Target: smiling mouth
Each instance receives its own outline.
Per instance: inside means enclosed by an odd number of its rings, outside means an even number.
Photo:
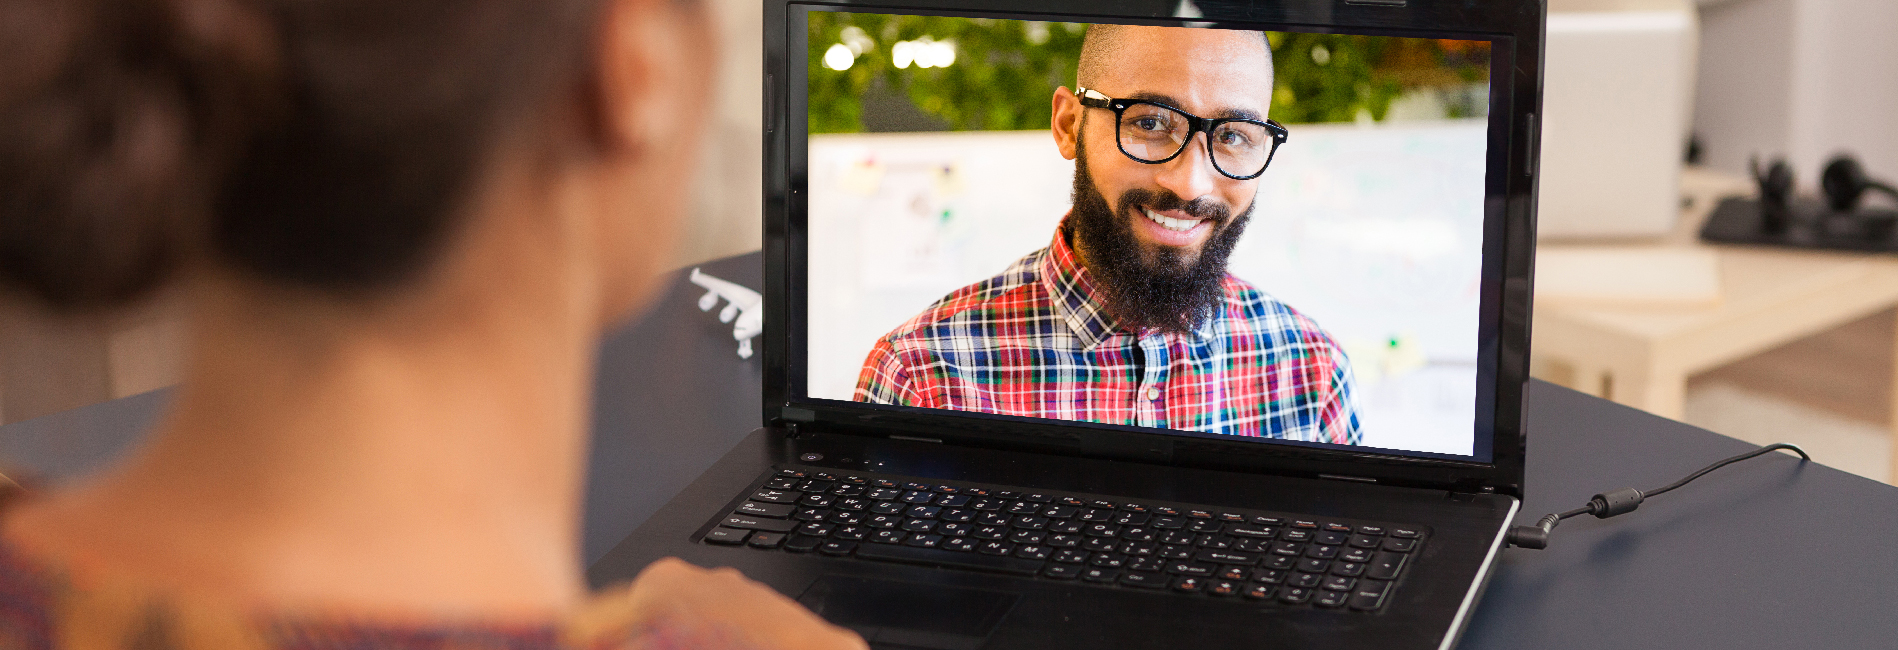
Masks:
[[[1162,215],[1143,206],[1139,209],[1148,219],[1169,230],[1177,232],[1186,232],[1190,231],[1201,223],[1204,219],[1176,219]]]

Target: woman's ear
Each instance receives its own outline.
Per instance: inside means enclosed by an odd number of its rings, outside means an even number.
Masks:
[[[1084,107],[1080,105],[1079,98],[1068,88],[1059,86],[1054,93],[1052,103],[1051,131],[1062,156],[1066,159],[1073,160],[1077,154],[1076,140],[1080,134],[1080,116]]]
[[[660,140],[696,130],[691,125],[703,116],[690,114],[695,89],[711,85],[709,61],[717,57],[699,3],[670,0],[607,0],[598,47],[595,112],[603,150],[638,155],[648,152]]]

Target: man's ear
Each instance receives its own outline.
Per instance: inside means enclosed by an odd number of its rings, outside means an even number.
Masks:
[[[1080,105],[1078,97],[1067,87],[1058,87],[1052,96],[1052,107],[1051,132],[1064,159],[1075,160],[1077,153],[1077,139],[1080,135],[1081,112],[1085,108]]]

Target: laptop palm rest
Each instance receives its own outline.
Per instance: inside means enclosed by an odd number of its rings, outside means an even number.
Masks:
[[[799,602],[832,623],[855,630],[873,646],[880,648],[911,648],[933,650],[976,650],[1012,608],[1019,598],[1017,593],[952,587],[866,578],[828,575],[820,578],[799,597]]]

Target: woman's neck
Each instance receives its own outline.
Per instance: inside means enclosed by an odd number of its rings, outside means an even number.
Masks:
[[[341,609],[399,617],[539,617],[568,608],[584,595],[578,540],[592,358],[600,319],[585,297],[595,289],[563,264],[534,264],[574,253],[518,244],[484,252],[477,244],[464,261],[448,263],[446,286],[384,306],[325,305],[214,287],[198,292],[192,359],[172,409],[142,449],[113,471],[25,507],[6,523],[8,537],[67,566],[78,577],[128,579],[278,608]],[[558,235],[514,233],[553,245]]]

